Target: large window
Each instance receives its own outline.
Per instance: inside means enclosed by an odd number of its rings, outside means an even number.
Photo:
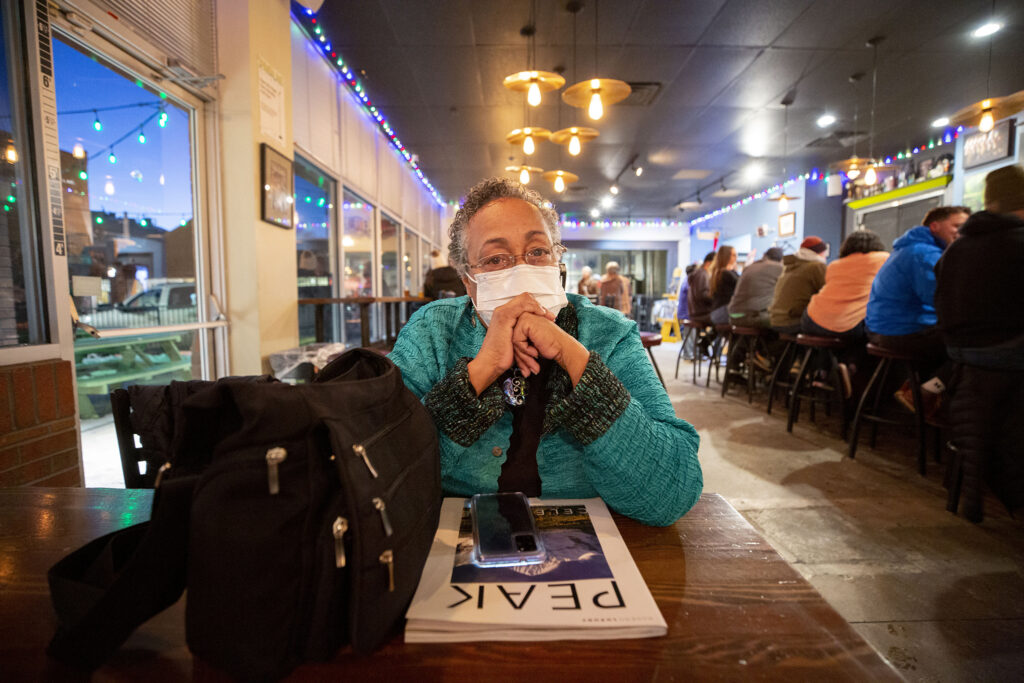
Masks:
[[[401,296],[401,270],[399,264],[399,239],[401,227],[398,222],[382,214],[381,221],[381,297]]]
[[[334,222],[336,193],[336,182],[302,158],[296,156],[295,161],[296,253],[299,298],[325,298],[335,296],[336,231]],[[311,305],[299,305],[299,329],[300,345],[316,341],[315,307]],[[323,306],[323,341],[341,341],[340,327],[335,324],[334,306]]]
[[[374,207],[360,197],[346,189],[343,193],[342,208],[343,233],[342,238],[343,267],[342,296],[347,297],[373,296],[374,230]],[[356,304],[345,304],[344,309],[344,341],[350,346],[358,346],[361,338],[360,315],[360,307]]]
[[[24,99],[26,90],[19,58],[17,22],[13,15],[15,3],[5,3],[0,9],[0,197],[3,209],[0,213],[0,347],[45,343],[49,341],[45,324],[42,284],[40,272],[38,228],[32,211],[28,134],[25,124],[26,103]]]
[[[421,287],[421,276],[419,270],[419,237],[407,227],[404,234],[404,252],[402,261],[403,275],[403,295],[416,295]]]

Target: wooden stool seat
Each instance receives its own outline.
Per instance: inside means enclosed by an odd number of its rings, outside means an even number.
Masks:
[[[699,330],[704,328],[705,324],[701,322],[688,319],[684,319],[682,322],[683,327],[693,329]]]
[[[662,341],[661,334],[652,332],[639,332],[643,347],[647,350],[653,366],[661,383],[665,386],[663,378],[652,351],[652,347],[660,345]]]
[[[873,356],[895,360],[908,361],[917,361],[921,359],[914,355],[880,346],[872,343],[868,343],[866,348],[868,353]]]
[[[762,336],[765,332],[765,328],[733,325],[731,330],[734,334],[746,336]]]
[[[716,331],[720,333],[731,333],[733,329],[732,325],[728,323],[722,323],[720,324],[715,324],[714,326]]]
[[[780,333],[779,336],[780,339],[787,342],[791,342],[796,343],[798,335],[796,334],[784,333]]]
[[[813,336],[815,335],[798,334],[795,341],[800,345],[810,347],[828,349],[839,349],[845,346],[844,342],[839,337]]]

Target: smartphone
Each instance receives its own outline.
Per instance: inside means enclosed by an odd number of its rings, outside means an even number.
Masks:
[[[500,493],[478,494],[471,497],[470,504],[474,543],[473,557],[475,563],[481,566],[503,566],[540,563],[545,559],[546,553],[541,539],[537,531],[528,499],[523,493]]]

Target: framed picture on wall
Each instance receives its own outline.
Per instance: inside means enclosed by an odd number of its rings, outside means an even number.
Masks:
[[[779,237],[785,237],[795,235],[796,229],[795,212],[789,212],[778,215],[778,233]]]
[[[292,161],[265,143],[261,143],[261,220],[285,229],[293,229],[294,174]]]

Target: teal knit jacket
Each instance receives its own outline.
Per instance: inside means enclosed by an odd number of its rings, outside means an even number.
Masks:
[[[542,435],[536,456],[544,498],[582,498],[599,496],[614,510],[649,525],[669,525],[688,511],[702,491],[702,474],[697,455],[699,438],[693,427],[678,417],[645,352],[635,324],[613,309],[595,306],[584,297],[568,293],[569,303],[560,313],[556,323],[579,340],[592,353],[577,387],[558,365],[551,374]],[[467,364],[481,348],[486,331],[477,319],[469,296],[431,302],[415,313],[401,331],[389,358],[400,368],[405,384],[430,410],[440,435],[442,485],[446,494],[462,496],[495,491],[512,432],[512,414],[496,381],[478,397],[469,382]]]

